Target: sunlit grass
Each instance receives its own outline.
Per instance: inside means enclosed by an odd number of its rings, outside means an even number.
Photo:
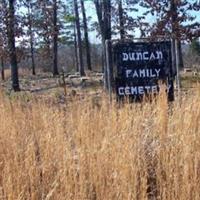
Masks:
[[[181,104],[176,102],[169,106],[164,95],[159,96],[157,102],[119,106],[114,103],[110,106],[105,98],[99,105],[90,99],[72,103],[65,106],[57,106],[49,104],[45,101],[35,99],[27,102],[17,98],[9,99],[1,92],[0,99],[0,199],[33,199],[37,200],[42,199],[64,200],[68,199],[79,200],[104,200],[129,199],[138,200],[149,199],[153,196],[163,200],[200,200],[200,185],[200,95],[197,91],[192,97],[183,97]]]

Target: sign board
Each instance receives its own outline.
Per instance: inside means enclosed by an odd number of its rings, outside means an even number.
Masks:
[[[171,46],[171,42],[167,41],[161,42],[136,42],[138,43],[130,42],[120,42],[114,45],[113,48],[115,63],[117,68],[116,77],[116,90],[118,98],[123,98],[127,96],[134,100],[139,100],[144,97],[144,95],[153,95],[158,93],[160,89],[159,83],[161,82],[166,84],[166,89],[168,94],[169,100],[173,100],[174,93],[172,76],[173,76],[172,65]]]

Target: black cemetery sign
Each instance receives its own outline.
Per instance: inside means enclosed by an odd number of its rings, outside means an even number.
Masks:
[[[116,73],[115,82],[117,95],[120,100],[127,96],[134,101],[141,100],[144,96],[153,95],[158,93],[160,89],[160,84],[161,82],[166,84],[166,88],[168,95],[169,100],[173,100],[174,95],[173,82],[172,55],[171,57],[171,41],[164,41],[160,42],[119,42],[113,46],[114,58],[116,66]]]

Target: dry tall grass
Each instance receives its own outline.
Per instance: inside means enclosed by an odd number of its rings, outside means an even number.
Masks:
[[[38,200],[42,199],[63,200],[126,200],[131,199],[135,200],[154,199],[171,200],[200,200],[200,94],[182,100],[182,104],[173,104],[169,110],[165,97],[160,96],[156,103],[139,105],[139,104],[126,105],[120,108],[115,105],[108,105],[104,100],[101,106],[96,106],[89,99],[85,102],[75,102],[63,108],[50,105],[41,101],[32,101],[28,103],[17,100],[10,100],[1,93],[0,98],[0,199],[16,200],[21,199],[31,199]]]

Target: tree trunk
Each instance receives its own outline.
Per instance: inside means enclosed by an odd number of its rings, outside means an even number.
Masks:
[[[106,55],[105,51],[106,49],[105,44],[106,40],[110,40],[111,38],[111,1],[109,0],[103,0],[101,3],[99,0],[95,0],[94,3],[95,3],[96,11],[100,28],[101,35],[102,37],[102,44],[103,50],[104,64],[103,68],[104,74],[104,85],[105,89],[108,89],[107,74],[107,70],[105,70],[106,62]]]
[[[54,26],[53,32],[54,30],[53,37],[53,76],[59,75],[58,68],[58,61],[57,57],[58,51],[58,33],[57,18],[57,0],[54,0],[53,3],[53,28]]]
[[[52,66],[52,62],[53,58],[52,52],[53,53],[51,49],[51,41],[49,36],[47,35],[48,36],[44,36],[45,42],[45,57],[47,65],[47,70],[52,72],[52,68],[51,70]]]
[[[105,22],[104,31],[104,40],[107,41],[105,40],[110,40],[111,38],[111,0],[104,0],[104,10],[103,8],[104,12],[103,11],[104,15],[104,24]]]
[[[83,63],[82,48],[81,34],[80,25],[79,15],[78,6],[77,0],[74,0],[74,9],[76,21],[77,38],[77,46],[78,60],[79,70],[80,76],[85,76],[84,66]]]
[[[171,18],[172,30],[172,36],[171,34],[172,40],[172,57],[173,71],[177,72],[175,73],[180,73],[177,71],[179,71],[176,67],[176,47],[177,31],[177,11],[176,6],[174,0],[171,0],[170,9],[170,10],[172,14]]]
[[[84,34],[85,39],[86,51],[87,64],[88,70],[92,70],[91,63],[90,47],[90,45],[88,35],[88,31],[87,20],[85,11],[84,0],[81,0],[81,6],[83,18],[83,22]]]
[[[28,5],[28,13],[29,27],[30,43],[31,52],[31,56],[32,70],[32,75],[36,75],[35,68],[35,64],[34,51],[34,47],[33,43],[34,39],[32,27],[32,7],[30,2]]]
[[[32,75],[36,75],[35,66],[34,52],[33,43],[33,39],[29,39],[32,41],[30,41],[31,49],[31,54],[32,68]]]
[[[2,56],[1,59],[1,77],[4,82],[5,79],[4,66],[4,61]]]
[[[77,45],[76,29],[76,24],[74,24],[74,47],[75,53],[74,51],[75,55],[75,63],[76,71],[79,72],[78,59]]]
[[[171,49],[172,53],[172,70],[173,74],[172,72],[173,76],[175,76],[177,72],[176,65],[176,41],[173,37],[172,39],[172,45]]]
[[[119,15],[119,19],[120,33],[120,38],[123,40],[125,37],[124,22],[123,9],[122,4],[122,0],[119,0],[118,9]]]
[[[109,88],[108,81],[108,74],[106,68],[106,47],[105,43],[107,40],[111,40],[111,1],[109,0],[104,0],[103,3],[103,10],[104,22],[105,26],[104,24],[104,31],[103,29],[104,33],[103,45],[104,51],[104,63],[105,61],[104,68],[104,77],[105,77],[104,81],[104,85],[105,89],[109,90],[107,89]]]
[[[182,41],[178,40],[177,47],[179,49],[177,49],[179,56],[179,69],[183,69],[184,68],[183,57],[182,49],[181,42]]]
[[[8,28],[8,32],[7,30],[8,38],[8,45],[9,53],[11,68],[12,86],[13,90],[16,91],[20,91],[18,76],[18,71],[17,60],[16,53],[15,40],[14,29],[15,25],[14,18],[15,9],[14,8],[14,0],[9,0],[9,11]]]

